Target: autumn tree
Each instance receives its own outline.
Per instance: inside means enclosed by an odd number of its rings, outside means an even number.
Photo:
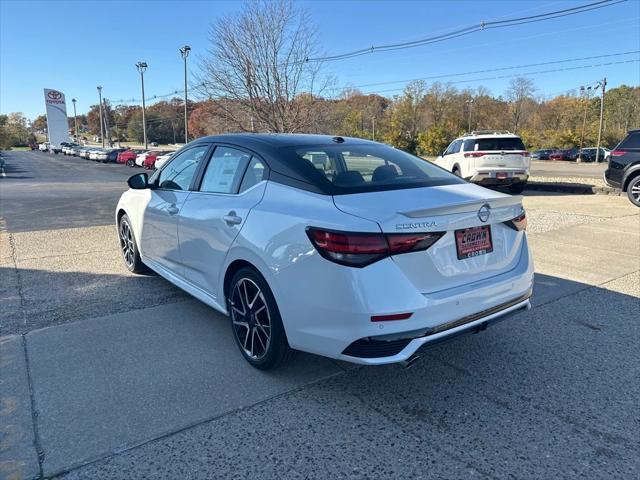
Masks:
[[[275,132],[305,132],[312,126],[315,101],[296,101],[301,94],[308,93],[314,99],[321,95],[328,82],[319,79],[320,62],[308,61],[319,55],[317,49],[318,41],[315,28],[308,12],[290,0],[257,0],[245,2],[239,15],[223,17],[212,25],[210,31],[210,46],[207,55],[201,59],[202,75],[198,78],[199,90],[210,98],[225,99],[229,101],[220,103],[229,121],[239,130],[259,130]]]
[[[535,103],[532,97],[535,92],[535,87],[532,80],[524,77],[517,77],[512,79],[506,92],[506,97],[510,103],[511,123],[513,131],[517,132],[525,116],[528,112],[526,107],[530,107]]]

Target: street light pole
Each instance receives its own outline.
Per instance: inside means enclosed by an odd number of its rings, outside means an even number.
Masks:
[[[185,144],[189,143],[188,142],[188,115],[187,104],[188,100],[187,73],[187,58],[192,47],[186,45],[180,48],[180,52],[184,61],[184,122],[185,140]]]
[[[593,86],[584,87],[586,86],[581,86],[580,91],[584,93],[586,98],[585,99],[585,104],[583,116],[583,122],[582,127],[580,144],[580,148],[578,156],[578,159],[582,160],[582,152],[584,141],[584,135],[586,124],[586,118],[589,101],[590,92]]]
[[[466,101],[467,105],[468,103],[468,131],[470,134],[471,130],[471,124],[472,106],[474,102],[474,99],[471,99]]]
[[[602,81],[598,82],[598,87],[600,87],[602,95],[601,94],[600,111],[600,115],[598,137],[597,144],[596,157],[595,162],[599,164],[601,137],[603,125],[604,102],[605,98],[605,91],[607,82],[606,77]]]
[[[74,117],[75,135],[75,139],[78,144],[79,144],[78,124],[77,123],[76,103],[76,99],[74,98],[72,98],[73,107],[74,111]]]
[[[98,86],[97,88],[99,95],[99,99],[100,125],[101,137],[102,147],[104,148],[105,144],[104,139],[104,128],[103,119],[102,98],[101,94],[102,90],[102,86]]]
[[[147,140],[145,111],[146,109],[145,103],[144,82],[144,73],[148,66],[146,62],[139,61],[135,64],[141,76],[142,96],[142,113],[143,131],[144,145],[145,151],[148,147]]]

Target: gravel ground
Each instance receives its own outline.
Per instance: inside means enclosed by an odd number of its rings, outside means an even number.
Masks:
[[[597,217],[589,215],[583,215],[552,211],[533,209],[527,209],[527,216],[528,220],[527,229],[527,233],[542,233],[569,227],[574,225],[600,223],[608,219],[604,217]]]
[[[576,184],[591,185],[597,187],[605,187],[606,185],[604,181],[600,178],[572,177],[556,177],[534,176],[529,176],[529,182],[542,183]]]

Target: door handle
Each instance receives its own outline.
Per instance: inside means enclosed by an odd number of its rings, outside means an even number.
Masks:
[[[242,218],[238,216],[237,216],[235,211],[230,211],[228,214],[223,216],[223,220],[229,225],[237,225],[241,223],[242,222]]]
[[[179,210],[175,204],[171,204],[167,207],[167,211],[170,215],[174,215],[178,213],[179,211]]]

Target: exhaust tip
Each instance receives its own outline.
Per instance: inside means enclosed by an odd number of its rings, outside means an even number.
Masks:
[[[400,364],[404,369],[408,369],[415,365],[422,357],[418,355],[414,354],[413,354],[406,360],[400,362]]]

